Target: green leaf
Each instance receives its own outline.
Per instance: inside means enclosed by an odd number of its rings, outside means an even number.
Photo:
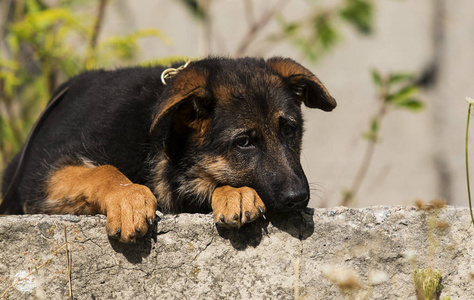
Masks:
[[[8,70],[2,71],[0,68],[0,80],[3,84],[3,92],[4,92],[6,96],[11,97],[13,96],[15,87],[19,85],[20,83],[14,72]]]
[[[284,33],[287,35],[293,35],[301,28],[301,24],[295,22],[291,22],[291,23],[286,24],[283,29]]]
[[[157,38],[167,45],[169,45],[172,43],[170,39],[160,30],[153,28],[148,28],[150,29],[146,29],[138,30],[130,35],[128,37],[134,40],[135,41],[138,39],[148,37],[153,37]]]
[[[187,9],[191,12],[191,14],[199,20],[202,21],[206,20],[208,18],[208,14],[206,10],[200,5],[198,0],[182,0],[179,2],[182,2]]]
[[[284,19],[283,15],[279,15],[275,18],[282,31],[284,36],[288,37],[293,36],[298,32],[301,27],[301,23],[295,22],[288,22]]]
[[[364,34],[369,34],[372,32],[373,16],[373,5],[371,1],[365,0],[346,0],[343,7],[340,11],[341,17],[354,26],[355,26],[358,31]]]
[[[377,141],[377,136],[372,133],[372,132],[369,131],[367,132],[362,133],[362,138],[363,138],[369,141]]]
[[[81,70],[80,58],[75,55],[71,54],[69,56],[65,56],[63,60],[61,60],[61,68],[65,73],[68,77],[71,77],[78,74]]]
[[[20,46],[20,42],[17,36],[13,34],[7,34],[5,38],[6,41],[11,53],[15,54],[19,52]]]
[[[416,99],[411,98],[400,101],[398,101],[394,103],[395,107],[409,110],[415,112],[421,111],[425,106],[423,102],[417,99]]]
[[[328,49],[334,45],[339,39],[339,34],[331,19],[325,15],[320,15],[315,18],[314,22],[313,27],[315,31],[316,38],[321,45],[323,49]]]
[[[46,9],[46,6],[42,3],[40,1],[34,0],[27,0],[26,3],[26,8],[28,12],[28,13],[32,14],[37,13],[41,11]]]
[[[369,131],[365,132],[362,134],[363,138],[364,138],[370,141],[377,141],[378,137],[378,133],[380,128],[379,121],[376,117],[373,117],[371,120],[370,124]]]
[[[373,118],[371,122],[371,127],[370,125],[371,132],[377,133],[379,129],[379,123],[377,119],[375,118]]]
[[[372,69],[371,72],[373,82],[377,87],[381,87],[382,85],[382,78],[378,70],[374,69]]]
[[[391,85],[399,83],[405,81],[413,80],[414,79],[414,75],[410,73],[397,73],[389,76],[388,84]]]
[[[405,87],[394,93],[387,96],[386,101],[389,102],[400,102],[406,99],[415,95],[418,91],[418,87],[416,86],[411,85],[406,87]]]

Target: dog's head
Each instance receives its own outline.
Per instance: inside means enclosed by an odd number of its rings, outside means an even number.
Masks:
[[[188,207],[187,202],[206,206],[212,192],[218,186],[229,185],[235,187],[247,186],[256,190],[269,210],[292,210],[306,207],[309,200],[309,185],[300,163],[303,122],[300,105],[330,111],[336,107],[336,102],[315,75],[291,59],[273,58],[268,60],[248,58],[234,60],[218,58],[212,58],[192,63],[169,82],[159,103],[151,130],[157,146],[166,160],[166,166],[160,168],[159,181],[166,181],[174,196],[162,196],[165,205],[175,211],[181,210],[176,203],[181,207]],[[156,193],[165,193],[164,184]]]

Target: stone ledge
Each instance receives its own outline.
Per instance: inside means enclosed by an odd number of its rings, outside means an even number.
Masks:
[[[33,271],[29,277],[8,291],[5,296],[10,299],[65,299],[69,296],[66,252],[64,246],[66,228],[69,250],[72,291],[75,299],[230,299],[342,299],[338,287],[323,275],[328,269],[342,267],[354,270],[363,289],[369,287],[369,274],[380,271],[387,276],[386,281],[374,286],[369,299],[415,299],[412,271],[416,268],[425,268],[432,265],[442,271],[444,287],[441,298],[448,296],[453,299],[474,299],[474,231],[467,208],[448,207],[440,212],[437,218],[451,225],[444,230],[432,230],[435,242],[429,242],[429,229],[430,213],[405,207],[376,207],[359,209],[338,208],[320,209],[291,216],[275,216],[237,230],[226,230],[215,228],[210,215],[164,215],[153,231],[133,245],[124,245],[107,238],[105,232],[105,216],[51,216],[41,215],[0,217],[0,295],[10,286],[14,278],[21,278]],[[416,253],[416,260],[410,262],[404,257],[404,253]],[[429,243],[435,247],[434,256],[430,254]]]

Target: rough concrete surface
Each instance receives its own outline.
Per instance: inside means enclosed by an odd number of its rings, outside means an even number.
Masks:
[[[68,299],[69,286],[65,236],[68,240],[72,294],[75,299],[343,299],[338,286],[327,278],[344,280],[344,276],[354,277],[352,283],[359,286],[359,297],[371,292],[367,299],[416,299],[411,275],[415,268],[433,267],[441,270],[444,287],[440,299],[448,296],[452,299],[474,299],[474,227],[470,222],[468,208],[449,207],[436,214],[432,212],[419,211],[412,207],[376,207],[359,209],[338,208],[317,209],[290,216],[271,216],[238,230],[231,230],[216,228],[210,215],[188,214],[162,216],[155,229],[133,245],[127,245],[108,239],[105,233],[105,216],[9,216],[0,218],[0,292],[8,299]]]

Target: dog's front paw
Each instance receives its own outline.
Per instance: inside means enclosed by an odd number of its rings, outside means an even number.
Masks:
[[[215,224],[222,226],[239,227],[246,223],[252,222],[265,213],[266,209],[263,202],[255,190],[248,187],[234,188],[230,186],[223,186],[215,189],[212,196],[212,206]]]
[[[130,184],[121,184],[120,187],[109,194],[105,202],[106,208],[107,222],[106,229],[109,236],[114,238],[118,238],[120,242],[129,243],[135,242],[137,237],[143,236],[148,230],[148,226],[153,224],[155,218],[155,214],[157,206],[157,201],[150,189],[143,185],[128,183]]]

